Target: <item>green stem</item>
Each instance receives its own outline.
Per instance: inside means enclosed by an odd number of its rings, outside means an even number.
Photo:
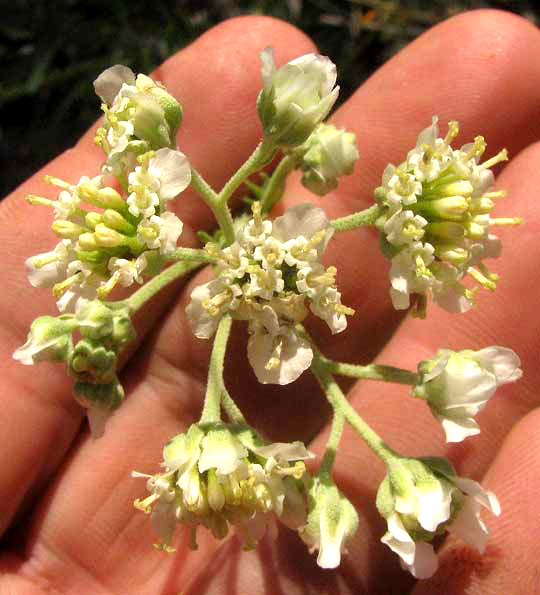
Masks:
[[[362,211],[331,221],[332,226],[338,231],[349,231],[359,227],[373,225],[378,217],[380,216],[381,212],[379,205],[375,204],[370,207]]]
[[[376,432],[363,420],[349,403],[334,378],[328,371],[323,361],[318,357],[316,352],[314,352],[314,358],[311,366],[311,370],[319,382],[329,401],[337,414],[342,415],[363,439],[372,450],[387,464],[397,456]]]
[[[328,473],[330,476],[334,464],[339,444],[343,431],[345,418],[341,411],[334,411],[334,415],[332,423],[330,435],[327,442],[324,455],[319,472],[322,473]]]
[[[330,360],[321,355],[321,360],[327,368],[329,372],[343,376],[361,379],[367,379],[415,386],[418,381],[418,375],[408,370],[384,365],[372,364],[363,366]]]
[[[294,170],[296,165],[296,159],[289,155],[288,156],[284,156],[276,168],[273,172],[264,189],[264,191],[260,200],[261,204],[261,210],[263,214],[270,212],[283,196],[285,188],[285,181],[290,172]]]
[[[195,262],[181,261],[172,265],[154,277],[128,298],[123,303],[127,305],[132,313],[138,311],[141,307],[164,287],[179,278],[191,271],[201,266],[202,262]]]
[[[258,145],[250,156],[246,161],[236,172],[223,187],[219,194],[219,204],[226,205],[228,201],[237,188],[243,183],[245,179],[260,169],[264,165],[269,162],[276,150],[272,144],[268,143],[263,140]]]
[[[221,420],[220,409],[222,395],[224,391],[223,376],[223,370],[225,354],[232,323],[232,319],[230,314],[225,314],[219,322],[214,341],[211,357],[208,375],[206,395],[200,421],[202,423],[214,422]]]
[[[212,211],[224,235],[227,245],[232,244],[235,240],[235,235],[232,215],[226,203],[221,202],[219,196],[196,170],[192,168],[192,173],[191,184],[200,195]]]
[[[179,261],[196,261],[201,263],[206,262],[214,262],[214,260],[205,250],[199,249],[182,248],[178,248],[168,257],[172,260]]]
[[[245,418],[241,411],[230,395],[226,388],[223,385],[222,392],[221,403],[231,421],[234,423],[242,424],[246,424]]]

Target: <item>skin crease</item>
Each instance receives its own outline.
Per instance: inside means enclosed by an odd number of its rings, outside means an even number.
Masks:
[[[540,33],[527,22],[506,12],[480,11],[460,15],[430,30],[380,69],[335,115],[332,122],[356,133],[361,157],[354,172],[332,195],[319,200],[302,189],[293,175],[280,210],[306,200],[323,206],[332,218],[367,206],[387,161],[399,162],[437,112],[443,133],[448,119],[463,123],[457,145],[481,133],[489,143],[487,157],[506,145],[514,157],[497,182],[510,192],[495,215],[524,216],[529,223],[521,229],[503,229],[504,255],[492,267],[502,277],[496,297],[481,291],[475,312],[452,316],[430,304],[427,321],[405,319],[393,310],[388,295],[387,264],[380,254],[374,232],[363,230],[341,234],[327,249],[325,262],[338,264],[338,284],[344,303],[358,310],[347,331],[332,338],[322,324],[310,326],[325,355],[350,361],[377,361],[413,369],[419,360],[431,356],[439,347],[478,348],[497,343],[513,348],[522,358],[524,379],[501,389],[480,417],[481,435],[445,448],[443,434],[421,402],[407,398],[407,388],[362,382],[350,389],[350,400],[363,417],[398,451],[412,455],[443,454],[450,457],[460,474],[480,480],[500,497],[503,513],[498,519],[484,515],[493,534],[484,557],[456,541],[441,546],[441,571],[431,580],[417,584],[400,569],[396,557],[378,541],[385,528],[375,509],[374,496],[385,469],[349,429],[345,432],[336,465],[336,481],[360,512],[360,526],[338,571],[321,571],[294,533],[280,529],[276,542],[265,538],[256,551],[243,553],[235,537],[218,544],[201,533],[198,553],[186,551],[187,535],[179,530],[176,555],[168,556],[151,548],[154,537],[148,518],[132,508],[132,500],[145,494],[144,481],[129,478],[130,471],[157,472],[164,442],[196,420],[199,412],[211,342],[193,339],[183,313],[192,288],[209,277],[207,271],[162,293],[137,320],[140,338],[155,319],[160,321],[124,369],[127,400],[110,421],[104,438],[92,442],[62,367],[44,364],[28,369],[11,360],[12,349],[24,342],[29,323],[38,315],[55,311],[47,290],[29,290],[21,259],[51,247],[50,215],[20,200],[25,193],[54,195],[41,179],[44,172],[74,181],[81,175],[96,173],[103,156],[92,144],[92,131],[75,148],[55,160],[0,205],[0,233],[4,243],[0,374],[2,406],[0,464],[0,527],[6,531],[0,562],[0,593],[263,593],[267,594],[356,593],[538,593],[535,499],[538,480],[531,468],[540,465],[537,403],[539,330],[534,287],[538,285],[538,200],[540,145],[533,144],[540,132],[539,79]],[[248,17],[227,21],[166,62],[155,75],[183,102],[185,117],[177,142],[196,168],[218,189],[251,152],[261,132],[253,104],[261,84],[258,52],[271,42],[279,64],[313,50],[309,39],[288,25],[271,19]],[[324,447],[328,409],[309,372],[286,389],[258,385],[245,360],[245,329],[239,324],[226,363],[226,383],[251,423],[273,440],[309,440],[321,431],[309,447],[319,454]],[[192,228],[209,226],[210,214],[188,191],[175,201],[175,210],[186,225],[181,244],[195,246]]]

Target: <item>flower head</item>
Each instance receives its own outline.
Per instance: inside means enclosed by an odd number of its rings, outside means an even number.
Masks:
[[[472,307],[475,289],[468,289],[461,283],[467,275],[485,288],[494,291],[498,277],[487,270],[483,260],[498,256],[501,249],[499,239],[491,233],[491,226],[519,224],[523,221],[518,218],[492,218],[490,214],[496,199],[505,195],[503,191],[491,191],[494,177],[490,167],[507,159],[506,149],[481,164],[480,159],[487,145],[480,136],[472,143],[455,150],[449,145],[458,133],[458,122],[450,122],[448,134],[440,139],[436,116],[432,124],[419,135],[415,148],[410,151],[405,162],[398,166],[388,165],[383,174],[382,185],[375,192],[376,199],[384,212],[378,221],[384,252],[391,260],[391,296],[395,309],[409,308],[413,294],[414,313],[425,316],[427,294],[431,293],[438,304],[449,311],[462,312]]]
[[[347,327],[346,315],[354,312],[341,304],[341,295],[336,288],[334,267],[325,268],[319,261],[334,230],[322,210],[309,204],[297,205],[273,221],[261,217],[259,203],[254,203],[254,215],[239,232],[235,243],[222,250],[211,244],[206,248],[217,261],[217,278],[193,290],[187,312],[194,334],[200,338],[209,338],[215,331],[220,318],[228,311],[236,318],[249,321],[250,338],[248,346],[248,358],[260,382],[286,384],[293,381],[311,364],[312,350],[308,343],[295,329],[295,325],[304,320],[308,313],[307,304],[314,314],[325,320],[333,333],[339,333]]]
[[[229,525],[233,525],[241,535],[247,548],[254,547],[264,534],[268,523],[275,517],[294,529],[305,523],[306,505],[302,479],[305,473],[304,459],[313,457],[300,442],[266,444],[247,426],[220,423],[192,425],[186,433],[174,437],[164,448],[163,473],[151,476],[135,472],[134,477],[148,477],[147,488],[151,493],[148,498],[134,502],[136,507],[152,515],[156,529],[162,541],[161,549],[169,549],[176,524],[185,524],[194,530],[201,525],[209,529],[219,540],[228,533]]]
[[[419,364],[419,382],[413,390],[413,395],[426,400],[433,414],[442,425],[446,435],[447,442],[458,442],[469,436],[478,434],[481,430],[474,418],[484,407],[500,385],[518,380],[521,376],[520,359],[511,349],[497,346],[493,346],[477,351],[465,350],[457,352],[446,350],[439,350],[435,359],[424,361]]]
[[[312,478],[309,490],[309,511],[306,525],[299,529],[299,534],[302,539],[309,547],[311,552],[319,550],[317,561],[318,565],[323,568],[336,568],[340,563],[342,553],[346,552],[346,542],[353,537],[356,532],[358,524],[358,516],[354,507],[337,488],[330,478],[325,475]]]
[[[480,517],[480,506],[484,506],[498,516],[500,512],[499,502],[493,493],[485,490],[477,482],[457,476],[447,460],[436,458],[396,459],[389,464],[388,474],[379,487],[377,498],[377,508],[388,524],[388,530],[381,540],[400,556],[402,567],[408,570],[417,578],[428,578],[434,574],[439,565],[431,542],[434,537],[448,530],[483,552],[489,532]]]
[[[296,59],[277,69],[275,68],[273,48],[266,48],[261,54],[262,65],[263,88],[258,97],[257,106],[266,137],[272,139],[275,144],[287,147],[294,147],[304,142],[315,128],[328,114],[336,100],[339,92],[339,87],[334,87],[336,80],[336,68],[329,58],[315,54],[307,54]]]

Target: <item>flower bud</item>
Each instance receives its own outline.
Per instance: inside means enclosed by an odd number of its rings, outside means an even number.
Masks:
[[[309,488],[308,496],[310,504],[308,513],[307,524],[299,529],[299,535],[312,551],[319,550],[317,564],[322,568],[336,568],[340,563],[342,553],[346,552],[346,542],[355,535],[358,525],[358,515],[353,505],[343,495],[328,476],[322,475],[313,479]]]
[[[388,524],[388,530],[381,540],[400,556],[402,568],[409,570],[416,578],[429,578],[437,570],[438,562],[431,542],[434,537],[448,531],[455,534],[473,545],[483,552],[488,532],[480,517],[479,506],[483,505],[496,515],[500,514],[500,506],[494,494],[485,490],[474,481],[456,476],[455,471],[447,460],[434,457],[411,459],[397,457],[388,464],[388,474],[381,484],[377,494],[377,508]]]
[[[274,62],[274,56],[272,48],[267,48],[260,54],[263,63],[262,72],[264,86],[257,99],[257,109],[264,128],[265,136],[278,145],[286,147],[294,147],[304,142],[316,127],[328,114],[337,98],[339,87],[334,87],[336,79],[336,67],[327,57],[314,54],[307,54],[296,59],[276,70]]]
[[[116,362],[117,360],[115,351],[96,341],[89,339],[81,339],[75,346],[70,353],[68,361],[69,369],[70,373],[76,378],[83,381],[90,381],[102,383],[107,383],[114,377],[116,370]]]
[[[80,235],[86,231],[86,228],[70,221],[64,220],[56,220],[52,225],[52,230],[60,237],[64,239],[72,239],[76,240]]]
[[[320,197],[337,187],[339,177],[351,174],[355,163],[359,156],[356,146],[354,134],[338,129],[334,125],[319,124],[304,144],[295,151],[302,155],[301,168],[304,172],[302,179],[302,184]]]
[[[415,397],[425,399],[436,419],[442,424],[448,442],[458,442],[469,436],[478,434],[481,430],[473,418],[481,411],[500,385],[518,380],[521,376],[520,359],[511,349],[495,346],[476,351],[466,350],[456,352],[445,350],[439,350],[435,359],[422,361],[418,366],[419,380],[412,393]]]
[[[66,360],[72,348],[71,332],[77,327],[72,315],[64,315],[59,317],[43,316],[34,320],[31,326],[26,343],[17,349],[13,354],[13,358],[26,365],[30,365],[42,361],[62,361]]]
[[[117,247],[125,244],[126,238],[123,234],[119,233],[103,224],[97,224],[93,235],[98,246],[106,247],[108,248]]]

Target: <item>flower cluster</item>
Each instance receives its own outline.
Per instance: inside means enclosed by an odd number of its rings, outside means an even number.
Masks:
[[[431,542],[434,537],[447,531],[464,540],[483,553],[489,532],[480,517],[480,506],[484,506],[496,515],[500,515],[500,506],[494,493],[485,490],[477,483],[470,479],[458,477],[449,462],[440,458],[400,459],[396,458],[389,465],[389,472],[380,487],[377,496],[377,508],[388,524],[388,530],[381,540],[400,556],[402,567],[408,570],[417,578],[427,578],[433,575],[439,565]]]
[[[489,167],[507,159],[506,149],[483,163],[478,162],[487,147],[483,137],[476,137],[472,143],[453,150],[450,144],[459,131],[458,122],[449,122],[449,132],[444,139],[439,137],[438,119],[434,116],[432,125],[420,133],[415,148],[408,153],[407,160],[397,167],[389,164],[383,173],[382,184],[374,193],[383,213],[378,222],[385,253],[391,260],[391,296],[395,309],[409,308],[412,294],[414,311],[418,316],[425,316],[427,294],[432,293],[434,300],[445,309],[454,312],[464,312],[472,306],[475,290],[466,288],[461,282],[467,274],[486,289],[494,290],[498,277],[487,270],[482,260],[498,256],[501,250],[499,239],[489,231],[492,225],[505,225],[522,223],[520,219],[494,218],[490,216],[496,199],[505,195],[504,191],[490,191],[495,177]]]
[[[51,206],[54,210],[53,230],[61,239],[52,251],[31,257],[26,261],[30,283],[36,287],[52,287],[60,312],[74,311],[89,299],[106,297],[116,285],[126,287],[143,281],[143,274],[154,274],[171,254],[182,231],[182,223],[177,216],[167,210],[167,202],[186,188],[191,180],[191,170],[187,158],[179,151],[166,148],[141,152],[130,164],[131,170],[125,169],[127,198],[114,188],[105,184],[105,174],[90,179],[84,175],[76,185],[50,176],[45,179],[61,189],[56,201],[32,195],[26,197],[31,203]],[[112,85],[107,82],[121,66],[107,70],[96,80],[96,87],[105,97],[113,93]],[[138,115],[127,110],[123,124],[132,126]],[[119,93],[127,93],[125,83]]]
[[[292,382],[311,364],[312,351],[308,343],[295,329],[295,325],[303,321],[308,314],[307,303],[311,312],[325,321],[333,333],[339,333],[347,327],[346,314],[353,314],[352,310],[341,304],[341,295],[335,286],[336,267],[325,268],[319,261],[334,231],[322,209],[306,203],[290,209],[282,216],[272,220],[261,218],[259,202],[253,204],[253,216],[239,232],[235,244],[220,250],[213,243],[205,248],[217,261],[217,278],[193,290],[187,312],[194,334],[200,338],[211,338],[223,313],[230,312],[235,318],[249,321],[250,340],[248,346],[248,358],[260,382],[284,384]]]
[[[466,350],[455,352],[446,349],[438,350],[436,358],[419,363],[419,380],[413,391],[413,395],[426,400],[434,416],[441,424],[446,434],[447,442],[458,442],[469,436],[478,434],[481,430],[474,418],[484,407],[500,385],[518,380],[522,374],[519,357],[510,349],[497,346],[491,346],[478,351]]]
[[[122,401],[124,396],[124,391],[117,377],[117,365],[118,353],[124,346],[135,338],[135,333],[127,307],[110,308],[98,299],[82,304],[75,314],[64,314],[57,317],[45,316],[39,317],[32,323],[27,341],[13,353],[13,358],[26,365],[31,365],[41,361],[66,362],[70,376],[75,379],[75,396],[78,402],[87,409],[92,434],[96,437],[102,434],[106,420]],[[72,339],[75,331],[79,334],[76,342]]]
[[[137,157],[149,151],[175,147],[175,138],[182,119],[182,108],[173,96],[169,94],[162,85],[143,74],[135,75],[127,66],[116,65],[102,72],[94,83],[96,94],[104,101],[102,108],[105,114],[104,125],[97,130],[95,142],[103,149],[107,156],[107,160],[103,167],[104,172],[113,174],[120,179],[125,179],[130,171],[134,169]]]
[[[133,476],[147,478],[147,488],[151,495],[144,499],[135,501],[136,508],[151,514],[161,543],[158,547],[171,551],[171,539],[178,523],[193,529],[192,547],[196,548],[195,532],[198,526],[203,526],[210,530],[216,538],[221,539],[227,535],[230,525],[234,526],[248,548],[253,548],[265,534],[267,526],[276,517],[287,526],[296,529],[306,522],[307,507],[304,487],[305,465],[303,461],[312,457],[301,442],[265,444],[249,426],[223,424],[218,422],[209,424],[193,424],[185,434],[179,434],[167,443],[163,452],[163,472],[152,476],[134,471]]]

